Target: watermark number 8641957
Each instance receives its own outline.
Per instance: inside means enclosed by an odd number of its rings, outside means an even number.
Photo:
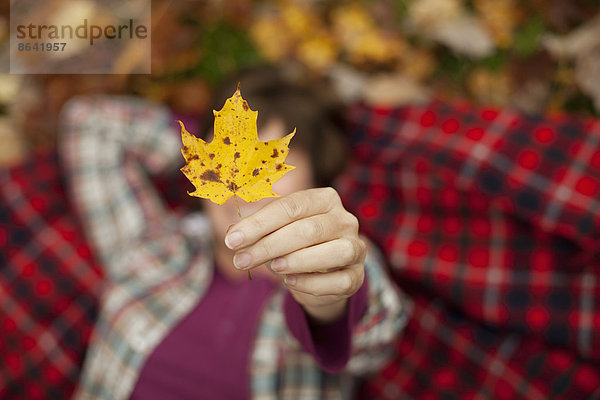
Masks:
[[[11,0],[9,42],[10,73],[22,74],[151,74],[151,0],[55,0],[44,2],[37,0]]]
[[[21,42],[17,44],[17,50],[21,52],[22,51],[28,52],[32,51],[41,52],[63,52],[67,44],[66,42],[56,42],[52,43],[48,42],[44,43],[45,42],[36,42],[32,43],[26,42]]]

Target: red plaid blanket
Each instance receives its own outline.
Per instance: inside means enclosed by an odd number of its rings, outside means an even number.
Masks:
[[[43,153],[20,167],[0,171],[0,399],[68,399],[78,378],[88,340],[97,312],[97,297],[100,287],[101,275],[76,220],[72,215],[61,182],[57,156]]]
[[[359,216],[363,230],[380,244],[390,259],[391,271],[402,288],[416,299],[414,315],[398,344],[395,359],[361,388],[363,398],[463,399],[546,398],[578,399],[600,398],[600,311],[599,256],[600,123],[559,117],[542,119],[512,113],[435,103],[387,111],[355,107],[350,114],[355,159],[338,186],[347,207]],[[45,154],[15,169],[0,171],[0,399],[69,398],[77,379],[91,328],[95,318],[101,275],[66,199],[55,154]],[[165,194],[179,193],[162,184]]]
[[[551,398],[574,399],[600,398],[600,122],[562,117],[543,118],[489,109],[476,109],[463,103],[453,106],[437,103],[391,110],[355,107],[350,114],[354,159],[348,173],[340,180],[339,189],[347,207],[359,217],[363,231],[378,243],[389,258],[392,273],[399,285],[415,299],[416,308],[404,336],[398,341],[396,359],[363,386],[362,397],[370,399],[544,399]]]

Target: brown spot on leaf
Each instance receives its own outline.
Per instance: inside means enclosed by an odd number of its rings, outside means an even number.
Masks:
[[[271,158],[275,158],[278,157],[278,151],[275,147],[273,150],[272,156],[271,154]]]
[[[254,147],[254,150],[257,151],[258,149],[258,147]]]
[[[242,104],[243,107],[245,111],[247,111],[249,107],[248,106],[247,102],[245,100]]]
[[[240,158],[240,154],[239,152],[235,152],[234,155],[234,159]]]
[[[217,182],[221,182],[219,172],[212,170],[207,170],[200,175],[200,179],[207,181]]]
[[[230,182],[228,186],[227,186],[230,191],[235,192],[236,192],[239,187],[233,182]]]
[[[281,163],[276,165],[276,170],[280,170],[283,166]]]
[[[260,170],[261,169],[257,168],[253,170],[252,174],[253,176],[257,176],[259,174]]]
[[[263,160],[261,161],[263,165],[264,164],[266,163],[266,160]]]
[[[198,160],[199,158],[200,157],[196,154],[194,154],[193,156],[192,154],[191,160]]]
[[[266,181],[267,183],[270,182],[270,178],[267,178]]]
[[[223,139],[224,144],[229,145],[231,144],[230,138],[228,136]]]
[[[220,162],[217,166],[217,169],[219,169],[223,166],[222,165]]]
[[[209,156],[209,157],[211,160],[214,159],[215,155],[214,153],[210,153]]]

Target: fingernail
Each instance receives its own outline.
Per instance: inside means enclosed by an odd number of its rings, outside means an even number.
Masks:
[[[226,237],[225,238],[225,243],[228,248],[233,249],[238,246],[243,242],[243,234],[237,231],[233,231],[235,232],[228,233]]]
[[[237,269],[241,269],[245,268],[249,266],[251,261],[251,257],[250,254],[246,253],[239,253],[241,254],[236,254],[233,259],[234,265]]]
[[[285,259],[281,258],[276,258],[278,259],[273,260],[271,264],[271,269],[276,272],[280,272],[284,270],[286,266],[286,262]]]
[[[286,276],[284,280],[286,285],[292,286],[296,284],[296,277],[294,276]]]

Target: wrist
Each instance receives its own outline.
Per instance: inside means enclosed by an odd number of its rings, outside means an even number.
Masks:
[[[335,322],[342,318],[347,311],[348,299],[346,298],[335,302],[326,304],[316,305],[306,305],[302,304],[302,307],[312,321],[318,324],[325,324]]]

